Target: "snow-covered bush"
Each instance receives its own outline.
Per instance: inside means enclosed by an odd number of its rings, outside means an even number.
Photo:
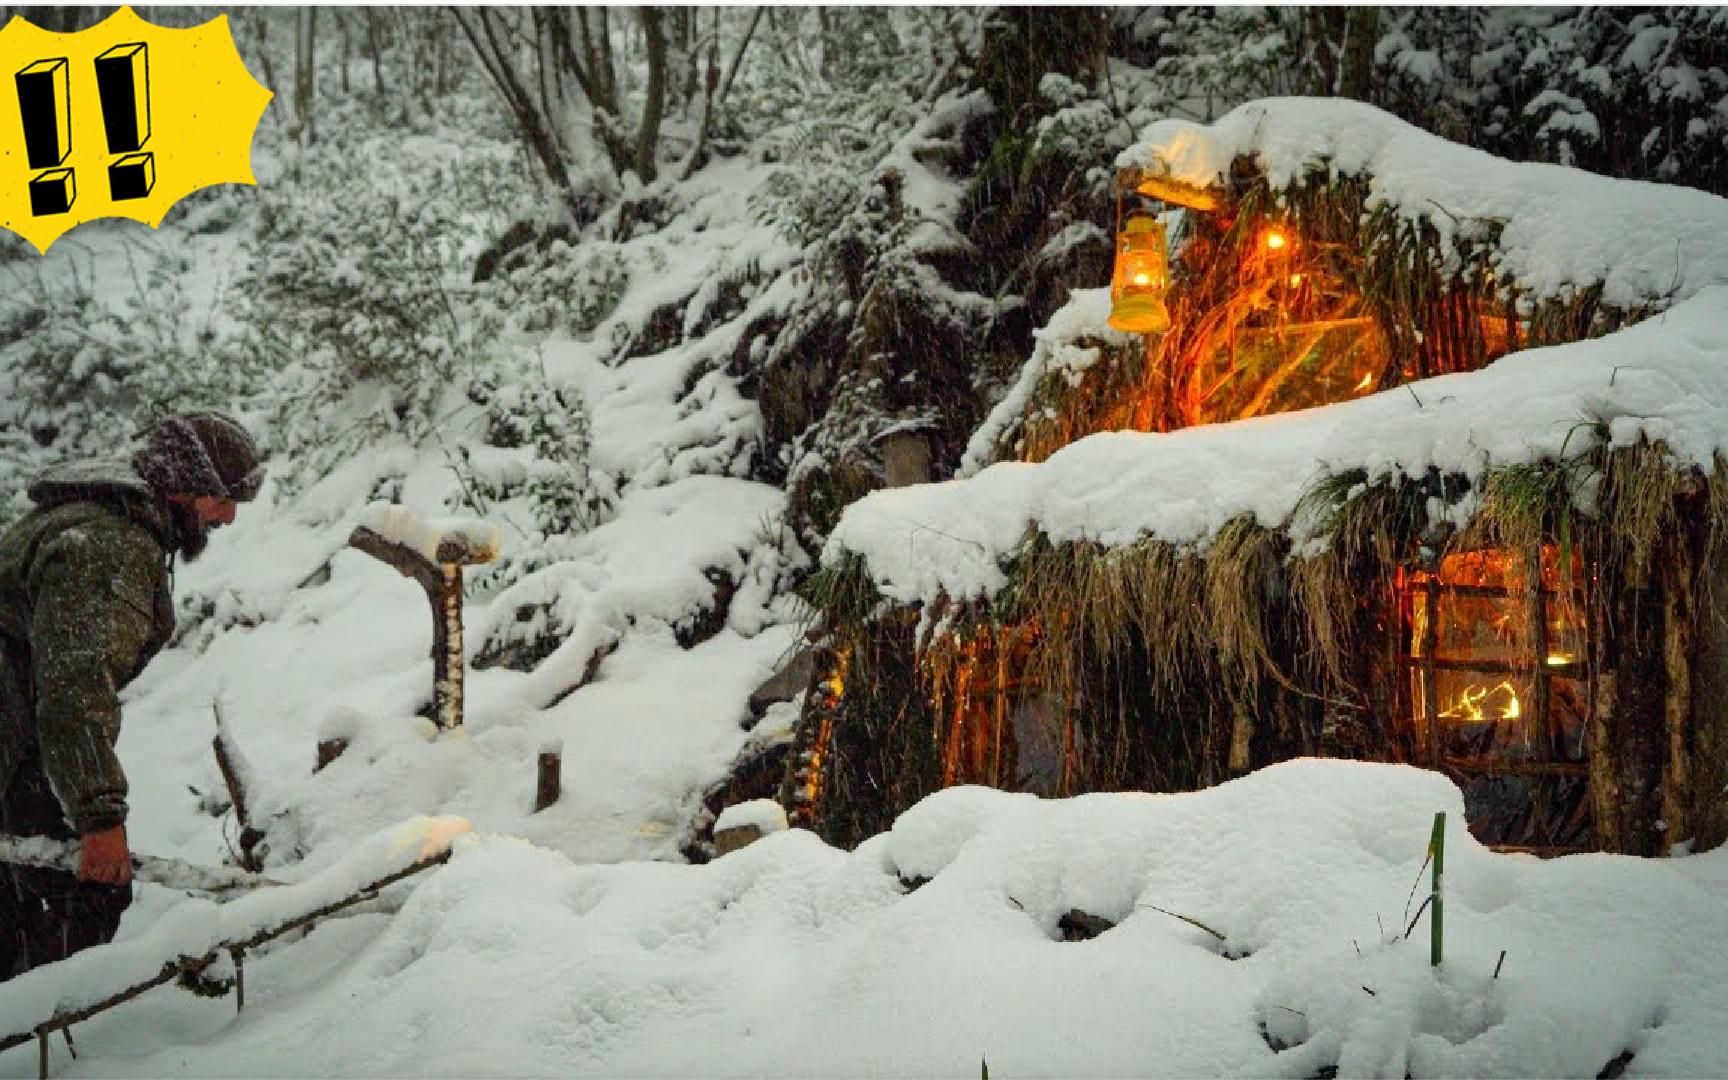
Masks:
[[[243,357],[278,373],[269,401],[275,449],[292,451],[282,477],[289,491],[304,486],[363,444],[394,432],[417,444],[436,429],[445,411],[461,399],[452,391],[486,374],[498,330],[497,322],[470,308],[458,284],[469,251],[471,231],[459,204],[433,194],[461,183],[462,166],[431,161],[401,173],[402,186],[391,190],[352,170],[350,147],[319,148],[299,158],[300,181],[328,193],[318,200],[304,198],[300,184],[266,189],[261,195],[248,269],[236,285],[237,317],[245,329],[233,348]]]
[[[1549,8],[1414,8],[1386,10],[1374,56],[1382,79],[1374,100],[1433,132],[1515,159],[1546,160],[1619,176],[1662,180],[1728,191],[1728,116],[1721,105],[1728,92],[1728,66],[1720,45],[1728,31],[1728,14],[1720,8],[1648,8],[1555,7]]]
[[[615,311],[631,280],[622,254],[609,244],[591,243],[573,246],[561,237],[552,237],[541,255],[512,259],[486,284],[482,296],[495,307],[498,315],[512,330],[523,334],[560,333],[575,336],[591,332]]]
[[[820,146],[825,149],[814,151],[815,162],[801,158],[798,164],[778,167],[750,199],[757,221],[775,228],[800,247],[818,242],[831,232],[859,197],[862,182],[856,171],[832,154],[833,148],[859,135],[855,130],[829,125],[813,125],[808,133],[808,144],[802,137],[797,141],[807,146]]]
[[[127,286],[99,295],[96,266],[72,255],[50,268],[37,261],[11,265],[6,272],[9,287],[0,299],[0,425],[7,433],[0,441],[0,481],[9,499],[0,505],[0,522],[9,519],[28,505],[22,490],[28,476],[54,460],[114,454],[126,445],[133,432],[159,412],[205,406],[225,406],[257,373],[215,354],[211,348],[217,332],[208,310],[196,310],[178,281],[189,268],[183,256],[170,256],[148,243],[128,243],[124,248]]]
[[[1118,9],[1116,18],[1137,59],[1142,59],[1168,113],[1209,120],[1244,101],[1257,97],[1294,92],[1295,10],[1257,7],[1159,7],[1140,9]]]
[[[489,455],[462,447],[464,495],[480,503],[470,509],[485,514],[491,505],[518,499],[541,538],[585,532],[610,517],[616,494],[610,481],[591,469],[592,420],[588,404],[574,387],[553,387],[541,373],[514,365],[511,369],[486,373],[469,386],[469,397],[484,413],[486,447],[517,452],[507,455]],[[506,556],[505,564],[488,576],[495,583],[506,583],[546,563],[531,544],[528,550]]]

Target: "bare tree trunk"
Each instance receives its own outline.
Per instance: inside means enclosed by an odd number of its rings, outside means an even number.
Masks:
[[[498,22],[503,17],[497,9],[477,7],[466,9],[451,9],[451,14],[470,42],[515,120],[526,143],[549,179],[563,195],[572,214],[577,212],[575,195],[566,164],[549,127],[549,119],[540,111],[515,66],[510,32]]]
[[[671,11],[672,19],[671,45],[676,61],[683,69],[682,79],[675,84],[677,104],[683,117],[688,118],[690,108],[695,98],[697,83],[697,69],[692,27],[693,14],[691,8],[676,8]]]
[[[314,121],[316,29],[318,9],[314,7],[303,7],[296,10],[295,103],[297,134],[303,146],[316,142]]]
[[[652,182],[656,175],[656,152],[658,148],[659,130],[664,113],[668,63],[666,42],[658,9],[643,7],[638,9],[646,44],[649,72],[645,98],[636,140],[634,166],[638,176],[644,184]]]
[[[544,8],[530,8],[534,27],[534,41],[540,109],[547,119],[547,125],[561,155],[563,148],[557,128],[558,107],[556,103],[563,100],[556,86],[558,66],[555,57],[555,48],[549,26],[549,16]]]
[[[441,97],[449,91],[449,62],[450,56],[449,37],[440,26],[434,33],[435,53],[433,92],[435,96]]]
[[[613,113],[617,112],[618,96],[617,77],[611,47],[611,35],[608,9],[602,6],[598,11],[597,58],[598,73],[602,83],[602,90],[606,101],[610,103]]]
[[[274,86],[278,85],[274,75],[274,69],[268,42],[267,32],[272,9],[257,9],[255,16],[257,28],[257,51],[265,79],[265,86]],[[281,119],[280,109],[273,111],[277,120]]]
[[[352,57],[352,35],[349,15],[344,14],[341,8],[332,8],[332,15],[336,22],[338,35],[341,41],[340,70],[341,91],[345,97],[351,94],[351,85],[350,68]]]
[[[1354,7],[1349,9],[1346,18],[1341,63],[1339,93],[1343,96],[1364,101],[1372,101],[1374,54],[1379,32],[1380,9],[1375,7]]]
[[[1344,31],[1345,12],[1340,8],[1311,7],[1301,9],[1301,30],[1302,44],[1299,60],[1302,66],[1302,93],[1315,96],[1330,96],[1338,93],[1338,62]]]
[[[718,56],[718,27],[716,27],[715,40],[711,46],[702,119],[696,140],[683,171],[683,178],[687,178],[700,166],[708,135],[711,129],[714,112],[723,101],[738,71],[743,57],[767,8],[758,6],[734,54],[723,79],[719,77]]]
[[[374,72],[375,92],[381,100],[385,94],[385,84],[382,67],[382,56],[383,48],[379,23],[376,9],[372,7],[364,7],[369,48]]]
[[[825,79],[828,72],[828,59],[831,53],[830,44],[832,29],[828,9],[823,6],[816,7],[818,23],[818,40],[817,75]]]

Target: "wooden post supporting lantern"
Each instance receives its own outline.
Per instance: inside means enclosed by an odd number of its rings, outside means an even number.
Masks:
[[[1169,270],[1164,226],[1149,213],[1137,212],[1129,215],[1118,233],[1111,293],[1112,307],[1108,325],[1120,331],[1143,334],[1164,333],[1171,325],[1165,298],[1169,283]]]
[[[383,561],[422,586],[430,601],[434,620],[431,654],[434,665],[433,721],[442,731],[462,726],[464,666],[461,607],[463,566],[489,563],[496,558],[500,541],[498,528],[482,522],[465,520],[434,525],[424,522],[404,506],[379,506],[351,535],[348,544]]]

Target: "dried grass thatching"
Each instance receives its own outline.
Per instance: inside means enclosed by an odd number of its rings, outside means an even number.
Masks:
[[[1440,374],[1478,369],[1504,352],[1603,335],[1652,314],[1662,300],[1627,311],[1604,304],[1600,288],[1586,285],[1559,296],[1528,297],[1496,279],[1492,267],[1502,225],[1497,221],[1448,222],[1450,241],[1429,220],[1384,203],[1371,206],[1372,187],[1369,177],[1313,173],[1274,190],[1248,158],[1236,162],[1230,188],[1218,212],[1185,216],[1169,299],[1173,328],[1143,349],[1112,349],[1077,382],[1052,376],[1034,391],[1015,436],[1021,459],[1037,461],[1077,438],[1100,431],[1126,429],[1164,431],[1342,400]],[[1361,323],[1355,354],[1343,358],[1352,380],[1340,386],[1341,368],[1324,378],[1313,347],[1331,330]],[[1248,335],[1287,330],[1290,336],[1269,366],[1244,367],[1240,350]],[[1261,242],[1271,227],[1294,238],[1289,254],[1270,258]],[[1320,353],[1342,357],[1335,338]]]
[[[1181,547],[1150,537],[1116,547],[1028,533],[1008,568],[1009,587],[986,603],[939,600],[923,613],[883,602],[859,557],[847,554],[816,577],[809,594],[833,637],[874,665],[882,683],[862,691],[855,671],[845,711],[850,738],[872,740],[872,767],[841,788],[897,811],[896,797],[951,782],[1013,783],[1012,753],[1003,751],[1019,714],[1033,702],[1063,725],[1063,790],[1194,788],[1296,753],[1336,753],[1409,761],[1413,747],[1398,591],[1405,575],[1484,548],[1525,555],[1506,587],[1529,592],[1531,611],[1585,597],[1576,617],[1610,637],[1618,620],[1663,619],[1655,662],[1621,679],[1663,679],[1672,735],[1664,775],[1679,776],[1728,751],[1728,703],[1686,735],[1703,706],[1676,688],[1695,680],[1704,699],[1715,685],[1697,664],[1728,660],[1728,626],[1712,589],[1728,588],[1728,465],[1718,460],[1710,474],[1680,463],[1659,443],[1613,444],[1606,424],[1583,417],[1555,459],[1505,465],[1481,475],[1370,476],[1360,469],[1323,477],[1275,529],[1241,516],[1199,545]],[[1366,179],[1311,177],[1277,193],[1241,162],[1233,199],[1221,213],[1191,219],[1170,300],[1174,328],[1145,352],[1110,351],[1074,385],[1054,376],[1036,395],[1018,435],[1023,456],[1034,461],[1097,429],[1161,430],[1340,398],[1304,399],[1300,381],[1317,371],[1277,357],[1257,371],[1273,388],[1231,387],[1219,344],[1266,320],[1270,303],[1298,326],[1373,325],[1378,350],[1356,351],[1351,362],[1376,364],[1343,398],[1446,372],[1477,370],[1503,351],[1603,334],[1649,313],[1608,309],[1595,288],[1531,302],[1502,290],[1488,267],[1499,225],[1452,229],[1448,248],[1430,223],[1369,206]],[[1728,834],[1718,783],[1686,786],[1661,812]],[[1297,276],[1269,265],[1255,246],[1269,222],[1299,235],[1305,291],[1284,288]],[[1606,716],[1631,692],[1600,676],[1610,654],[1598,642],[1586,663],[1593,708]],[[1653,782],[1630,766],[1622,778],[1591,765],[1598,807]],[[1631,825],[1598,824],[1603,845],[1632,851]],[[1313,355],[1318,337],[1291,355]]]

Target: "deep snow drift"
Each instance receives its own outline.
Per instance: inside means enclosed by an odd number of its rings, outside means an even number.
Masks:
[[[248,964],[248,1010],[161,989],[78,1028],[84,1061],[62,1075],[392,1075],[797,1076],[976,1075],[984,1059],[992,1076],[1159,1075],[1311,1076],[1327,1065],[1348,1076],[1592,1076],[1627,1049],[1636,1054],[1626,1075],[1720,1075],[1728,1056],[1728,852],[1658,862],[1598,854],[1548,861],[1489,853],[1466,836],[1458,790],[1438,775],[1400,766],[1299,760],[1193,795],[1098,794],[1057,801],[970,787],[938,792],[849,855],[794,829],[703,866],[643,863],[585,867],[520,839],[484,834],[458,840],[454,859],[407,894],[399,912],[338,918]],[[1448,812],[1446,959],[1430,968],[1426,916],[1408,942],[1401,939],[1435,811]],[[1064,942],[1057,924],[1073,908],[1118,923],[1093,941]],[[35,1059],[17,1050],[0,1068],[23,1075]]]

